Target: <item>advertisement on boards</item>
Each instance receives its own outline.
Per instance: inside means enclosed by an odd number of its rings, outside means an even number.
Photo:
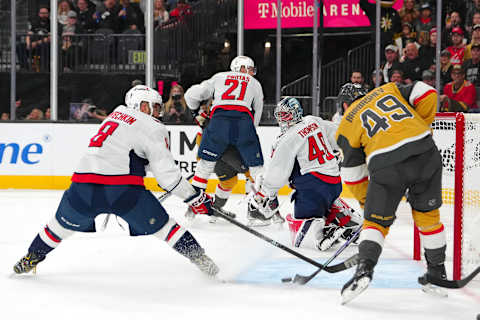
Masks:
[[[324,27],[329,28],[340,28],[363,27],[370,26],[370,22],[361,8],[360,9],[359,0],[323,0]],[[244,29],[275,29],[277,25],[277,17],[278,9],[276,0],[244,0]],[[281,13],[282,23],[282,28],[313,28],[314,6],[314,0],[283,0]],[[393,6],[397,10],[401,8],[403,4],[403,0],[397,0]],[[368,1],[373,3],[376,1]]]

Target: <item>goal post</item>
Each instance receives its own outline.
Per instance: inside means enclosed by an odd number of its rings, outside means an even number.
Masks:
[[[447,260],[452,261],[453,267],[453,280],[459,280],[480,264],[480,122],[480,114],[448,113],[437,113],[432,126],[434,139],[442,156],[443,169],[442,174],[442,193],[443,205],[441,209],[441,218],[445,226],[447,241]],[[414,249],[413,256],[414,260],[420,260],[423,255],[418,228],[414,227]]]

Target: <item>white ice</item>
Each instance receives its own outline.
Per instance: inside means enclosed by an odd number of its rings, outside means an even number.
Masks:
[[[225,222],[210,224],[207,217],[198,217],[189,225],[184,218],[185,205],[173,196],[164,203],[170,215],[190,230],[221,268],[220,277],[228,282],[223,283],[206,278],[190,263],[161,241],[153,237],[131,237],[111,218],[106,231],[89,234],[77,234],[66,240],[39,265],[36,275],[13,276],[12,266],[24,254],[38,231],[54,214],[62,193],[58,191],[25,191],[3,190],[0,194],[0,207],[2,226],[0,240],[0,319],[117,319],[210,319],[250,319],[347,319],[351,320],[370,319],[436,319],[474,320],[480,312],[480,283],[476,282],[463,289],[448,291],[449,298],[433,297],[422,292],[415,279],[424,272],[423,263],[411,261],[412,243],[412,229],[411,216],[402,202],[398,218],[387,239],[380,263],[375,270],[374,280],[366,291],[346,306],[340,306],[340,287],[349,279],[352,270],[337,274],[319,273],[315,280],[303,287],[281,284],[280,279],[297,273],[310,274],[315,268],[242,230]],[[287,227],[271,226],[256,229],[285,244],[290,244]],[[237,194],[228,202],[227,208],[237,213],[241,221],[245,222],[245,205]],[[323,253],[305,249],[300,252],[319,261],[325,261],[336,249]],[[283,216],[291,210],[291,204],[284,197],[281,209]],[[339,258],[343,259],[355,253],[356,248],[349,248]]]

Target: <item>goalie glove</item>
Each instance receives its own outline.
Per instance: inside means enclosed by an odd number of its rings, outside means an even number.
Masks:
[[[259,210],[259,211],[266,219],[270,219],[277,211],[278,213],[279,204],[277,196],[271,197],[267,197],[260,191],[256,193],[249,196],[249,205]]]
[[[200,214],[213,215],[212,204],[212,198],[208,195],[202,190],[201,190],[196,193],[190,197],[184,200],[184,202],[188,204],[191,210],[196,214]]]

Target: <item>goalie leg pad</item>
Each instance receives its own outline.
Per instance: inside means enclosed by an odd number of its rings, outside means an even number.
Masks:
[[[291,236],[292,244],[294,247],[311,248],[316,249],[318,241],[322,239],[323,235],[323,229],[325,225],[325,219],[296,219],[289,214],[286,217],[288,224]]]

